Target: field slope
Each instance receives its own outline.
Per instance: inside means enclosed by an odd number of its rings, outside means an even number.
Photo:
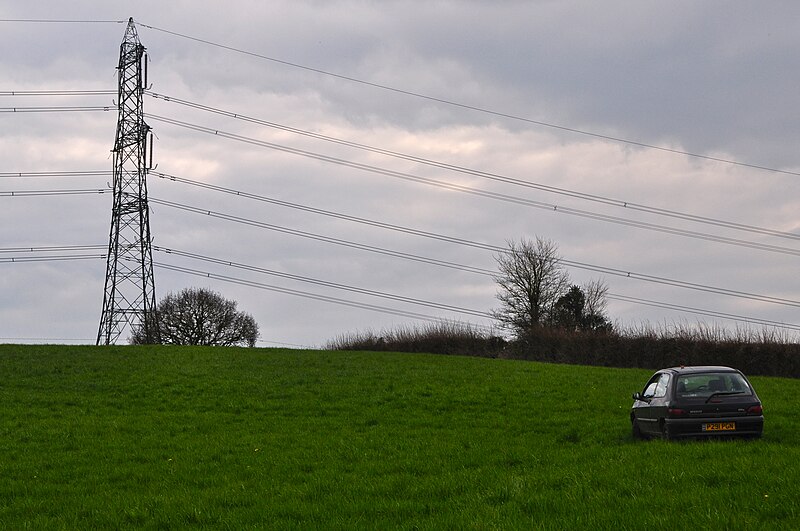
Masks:
[[[669,528],[800,529],[800,422],[800,381],[756,377],[752,379],[764,402],[767,421],[762,441],[665,443],[661,441],[635,442],[629,432],[630,394],[646,380],[648,371],[584,367],[432,355],[209,348],[30,346],[0,346],[0,529],[173,528],[384,529],[388,528],[517,529],[664,529]]]

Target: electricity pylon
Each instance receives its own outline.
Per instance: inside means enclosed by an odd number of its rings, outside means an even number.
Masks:
[[[155,324],[155,294],[146,179],[148,169],[147,160],[148,139],[152,150],[152,137],[149,126],[144,122],[143,97],[147,82],[145,47],[140,43],[134,22],[131,17],[121,44],[118,69],[118,119],[113,155],[113,200],[103,307],[96,344],[114,344],[126,327],[135,328],[140,326],[147,343],[157,343],[157,328]],[[142,65],[144,59],[145,66],[144,75]]]

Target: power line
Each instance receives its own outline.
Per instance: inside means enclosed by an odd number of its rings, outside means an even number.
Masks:
[[[168,254],[185,257],[234,268],[330,287],[416,304],[455,311],[481,317],[492,317],[487,313],[438,303],[378,292],[350,286],[275,271],[259,267],[163,247],[154,246],[155,250]],[[686,306],[610,293],[607,299],[668,309],[676,311],[765,325],[794,329],[794,325],[768,320],[725,313],[712,310],[700,309]],[[718,288],[714,288],[669,280],[670,284],[706,291],[768,302],[781,303],[793,306],[800,306],[799,302],[751,294]],[[62,255],[42,257],[25,256],[8,258],[0,257],[0,263],[16,263],[95,259],[104,259],[106,254],[85,254],[83,255]],[[53,252],[69,250],[85,250],[104,249],[102,245],[74,245],[66,246],[22,247],[0,248],[0,253],[21,252]],[[608,272],[607,268],[599,268],[595,266],[588,266],[594,270]],[[575,262],[561,260],[566,265],[574,266]],[[485,274],[493,276],[493,271],[481,270]],[[616,269],[611,274],[620,272]]]
[[[620,141],[645,147],[664,150],[686,155],[735,164],[777,172],[797,174],[793,172],[788,172],[721,159],[688,153],[660,147],[623,140],[578,130],[571,129],[535,121],[527,120],[532,123],[560,128],[569,131],[596,136],[610,140]],[[24,107],[0,108],[0,112],[64,112],[101,110],[106,111],[116,107],[86,107]],[[81,193],[104,193],[105,190],[94,191],[60,190],[58,191],[34,191],[10,192],[11,195],[55,195]],[[466,106],[445,100],[439,100],[422,95],[403,91],[398,91],[413,95],[426,98],[483,112],[487,112],[510,118],[525,120],[524,119],[475,107]],[[64,256],[40,257],[15,257],[20,261],[29,258],[33,260],[81,259],[90,257],[90,255],[62,255]],[[116,23],[125,21],[82,21],[28,20],[26,22],[112,22]],[[374,85],[382,88],[386,88],[392,90],[398,90],[390,87],[385,87],[378,85]],[[676,308],[685,308],[675,305],[669,305]],[[730,315],[720,313],[717,315]],[[789,235],[793,237],[798,237],[795,235]],[[628,300],[635,300],[633,297]],[[648,301],[647,302],[654,303],[654,301]],[[738,318],[741,316],[732,316]]]
[[[491,314],[484,312],[460,309],[450,306],[417,299],[397,296],[328,282],[301,276],[282,273],[258,267],[166,248],[157,248],[158,251],[225,266],[292,279],[319,285],[363,293],[383,298],[458,312],[474,316],[491,318]],[[350,300],[336,298],[235,278],[178,266],[156,263],[156,267],[162,267],[176,271],[235,283],[288,294],[365,309],[369,309],[418,319],[423,314],[411,313],[400,310],[360,303]],[[608,294],[607,299],[657,307],[685,313],[689,313],[735,321],[800,331],[800,325],[796,325],[764,319],[754,318],[722,312],[614,294]],[[431,316],[423,316],[424,320],[442,320]]]
[[[686,213],[674,210],[655,207],[624,200],[616,199],[509,177],[494,173],[451,164],[329,136],[260,119],[153,92],[147,91],[148,95],[157,99],[263,126],[340,145],[464,174],[513,185],[552,193],[631,210],[732,229],[796,240],[800,240],[800,235],[782,231]]]
[[[29,190],[7,191],[0,191],[0,197],[18,197],[41,196],[77,195],[103,194],[111,191],[107,189],[62,189],[60,190]]]
[[[107,254],[76,254],[74,255],[37,256],[28,256],[6,257],[0,256],[0,263],[18,263],[41,262],[54,262],[80,260],[99,259],[105,259]]]
[[[493,277],[497,275],[496,271],[431,258],[321,235],[216,212],[206,209],[158,199],[150,197],[150,202],[178,209],[229,221],[333,244],[384,255]],[[609,275],[692,290],[780,305],[795,307],[800,307],[800,301],[745,292],[684,281],[570,260],[561,258],[559,262],[567,267],[598,272]],[[313,212],[355,222],[361,222],[389,230],[396,230],[400,232],[497,253],[508,253],[506,247],[429,232],[347,216],[275,200],[276,204]],[[242,192],[235,194],[252,199],[262,197]],[[176,177],[168,179],[182,182],[194,182]],[[158,174],[167,178],[172,177],[165,174]],[[273,202],[268,197],[263,199]],[[213,189],[217,187],[207,185]]]
[[[570,127],[493,110],[483,107],[461,103],[408,90],[398,88],[299,64],[284,60],[195,37],[169,30],[138,22],[142,27],[174,36],[237,53],[283,65],[387,91],[493,116],[595,138],[608,141],[695,158],[794,176],[800,176],[800,172],[785,170],[718,157],[709,156],[632,140]]]
[[[192,275],[275,292],[356,308],[369,310],[387,314],[416,319],[431,322],[448,322],[442,318],[425,314],[365,303],[286,288],[213,273],[169,264],[154,262],[154,266],[159,268]],[[490,327],[477,324],[473,326],[489,330],[494,330]]]
[[[98,111],[105,112],[113,110],[117,110],[117,106],[42,106],[38,107],[0,107],[0,112],[5,113],[50,113],[73,112],[96,112]]]
[[[492,318],[491,314],[483,311],[434,302],[422,299],[409,297],[332,282],[278,271],[246,264],[215,258],[194,253],[167,248],[153,245],[154,250],[177,256],[258,273],[340,290],[401,302],[460,313],[477,317]]]
[[[74,96],[87,96],[110,95],[116,95],[118,91],[112,90],[17,90],[15,91],[0,91],[0,96]]]
[[[756,324],[792,330],[796,331],[800,331],[800,325],[790,324],[764,319],[747,317],[711,310],[701,309],[679,305],[620,295],[612,294],[608,294],[607,299],[646,305],[666,309],[676,310],[681,312],[720,318],[752,324]]]
[[[384,248],[321,235],[308,232],[226,214],[179,203],[159,199],[151,196],[149,200],[151,204],[158,204],[172,208],[246,225],[313,240],[388,256],[424,263],[472,271],[477,269],[440,260],[428,258],[418,255],[396,251]]]
[[[594,265],[569,260],[561,259],[560,262],[567,266],[626,278],[697,291],[768,303],[793,307],[800,307],[800,301],[764,295],[718,287],[657,276]]]
[[[504,248],[478,243],[470,240],[448,236],[403,226],[349,215],[267,197],[262,195],[255,194],[191,180],[159,172],[150,172],[150,175],[166,180],[171,181],[229,194],[249,199],[316,214],[375,227],[449,242],[465,244],[487,250],[496,251],[502,251]]]
[[[162,247],[155,247],[157,251],[211,263],[328,287],[384,298],[391,300],[445,310],[478,317],[491,318],[489,313],[408,297],[391,294],[279,272],[259,267]],[[438,317],[332,297],[240,279],[173,265],[156,263],[157,267],[194,275],[302,297],[401,316],[430,321],[443,321]],[[691,307],[615,294],[608,294],[607,299],[657,307],[682,312],[721,318],[730,320],[794,330],[800,330],[800,326],[768,320]],[[0,263],[52,262],[94,259],[106,259],[106,254],[77,254],[75,255],[0,257]],[[63,246],[38,249],[95,248],[103,246]],[[490,330],[490,326],[475,325]],[[0,249],[1,253],[12,249]]]
[[[275,150],[349,168],[467,194],[539,209],[646,230],[712,242],[789,255],[800,256],[800,250],[711,234],[598,213],[519,197],[413,175],[408,173],[351,161],[318,153],[286,146],[156,115],[148,114],[148,118],[195,131],[248,144]]]
[[[61,341],[84,342],[94,342],[94,339],[82,338],[64,338],[42,337],[0,337],[0,340],[7,341]]]
[[[105,250],[107,246],[103,245],[70,245],[66,246],[41,246],[19,247],[12,247],[0,248],[0,253],[32,252],[57,252],[83,250]]]
[[[18,19],[2,18],[0,22],[5,23],[33,23],[56,24],[119,24],[126,23],[126,20],[102,20],[80,19]]]
[[[109,177],[113,175],[113,172],[105,170],[91,170],[89,171],[53,171],[31,172],[0,172],[0,178],[41,178],[64,177],[97,177],[95,176]]]

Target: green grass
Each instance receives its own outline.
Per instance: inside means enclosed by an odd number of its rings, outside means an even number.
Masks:
[[[663,443],[633,441],[628,420],[631,393],[642,386],[650,371],[583,367],[448,356],[243,349],[144,347],[7,346],[0,346],[0,529],[176,528],[361,529],[668,529],[800,529],[800,421],[800,381],[771,378],[752,379],[765,405],[765,436],[757,441]]]

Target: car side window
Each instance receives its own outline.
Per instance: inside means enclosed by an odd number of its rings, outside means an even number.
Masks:
[[[656,383],[654,398],[662,398],[666,396],[669,382],[670,378],[669,374],[662,374],[658,381]]]
[[[656,375],[650,380],[646,386],[644,392],[643,390],[642,396],[646,398],[652,398],[655,396],[658,383],[660,380],[661,375]]]

